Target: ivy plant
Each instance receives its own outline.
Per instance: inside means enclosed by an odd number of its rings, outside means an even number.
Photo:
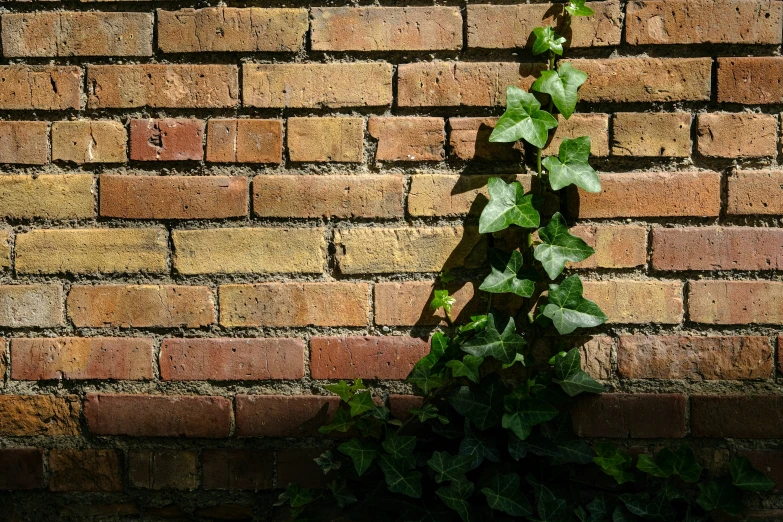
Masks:
[[[527,193],[519,182],[491,178],[488,183],[490,199],[479,218],[479,232],[488,234],[517,227],[526,239],[519,250],[492,249],[489,254],[489,273],[479,287],[488,294],[488,313],[471,317],[467,324],[455,325],[451,311],[456,302],[444,286],[451,276],[442,273],[443,288],[436,290],[430,307],[444,311],[449,333],[435,332],[429,353],[414,366],[407,381],[421,393],[421,402],[403,420],[394,418],[383,400],[375,400],[361,380],[326,386],[341,399],[341,407],[321,432],[338,437],[338,443],[315,460],[329,479],[329,488],[315,491],[291,484],[279,498],[296,520],[355,518],[409,522],[524,520],[532,522],[569,522],[706,521],[713,511],[735,515],[743,511],[743,495],[770,490],[775,485],[743,456],[731,461],[728,477],[708,477],[688,445],[634,457],[611,443],[585,441],[574,434],[568,411],[574,396],[603,392],[603,386],[583,370],[579,348],[559,349],[569,343],[559,336],[603,324],[607,318],[598,305],[585,298],[579,275],[562,275],[569,262],[582,262],[595,252],[589,245],[569,232],[568,223],[559,212],[547,217],[541,205],[546,191],[557,191],[571,185],[590,192],[601,191],[600,180],[589,163],[590,137],[563,138],[556,156],[541,157],[559,116],[567,120],[575,111],[579,89],[588,76],[568,63],[557,63],[567,41],[554,27],[538,27],[534,31],[533,55],[545,55],[548,67],[527,92],[514,86],[507,89],[507,106],[489,139],[495,142],[525,141],[536,150],[537,193]],[[524,300],[523,313],[508,317],[491,305],[493,294],[507,294]],[[564,6],[565,27],[572,17],[593,15],[583,0],[572,0]],[[543,357],[539,345],[554,347]]]

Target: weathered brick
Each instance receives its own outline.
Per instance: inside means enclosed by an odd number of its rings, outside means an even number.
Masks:
[[[277,164],[282,162],[282,139],[283,129],[282,120],[248,119],[209,119],[207,126],[206,160],[210,162],[229,163],[270,163]]]
[[[475,268],[481,265],[486,256],[486,243],[473,227],[465,228],[459,226],[452,227],[358,228],[336,230],[334,242],[337,248],[337,259],[341,272],[345,274],[368,273],[437,272],[444,269],[459,267]]]
[[[0,126],[0,163],[14,164],[41,165],[48,163],[49,159],[48,146],[48,123],[39,121],[1,121]]]
[[[167,53],[226,52],[295,52],[302,49],[308,26],[308,13],[306,9],[209,7],[202,9],[185,9],[174,11],[157,10],[158,48]]]
[[[600,175],[602,187],[601,193],[595,194],[579,191],[577,197],[568,197],[568,208],[571,215],[582,218],[633,217],[672,217],[695,216],[718,216],[720,211],[720,174],[715,172],[702,171],[694,172],[615,173]]]
[[[37,218],[57,220],[94,217],[93,177],[89,174],[58,174],[54,175],[40,175],[36,177],[27,175],[0,175],[0,216],[27,219]]]
[[[783,3],[773,0],[655,0],[629,2],[626,8],[626,42],[635,45],[664,44],[695,44],[702,43],[725,44],[780,44],[783,19]]]
[[[409,7],[315,7],[311,9],[312,22],[311,31],[312,49],[320,51],[391,51],[395,50],[410,51],[457,50],[462,49],[462,17],[458,7]]]
[[[756,438],[773,439],[783,437],[783,396],[777,395],[691,395],[691,433],[693,437],[728,438],[740,438],[751,439]]]
[[[331,396],[295,395],[291,396],[277,395],[236,395],[236,435],[242,437],[286,437],[319,436],[318,428],[330,422],[339,404],[339,397]]]
[[[680,324],[683,314],[682,281],[641,281],[616,279],[609,281],[584,281],[584,296],[597,303],[609,318],[609,322],[619,324],[643,324],[648,323],[671,324]]]
[[[573,66],[587,73],[589,78],[579,91],[580,101],[591,102],[644,102],[705,101],[710,99],[712,58],[644,58],[626,57],[594,60],[584,59],[569,60]]]
[[[310,341],[310,372],[313,379],[381,379],[404,380],[416,363],[429,352],[429,343],[425,340],[414,337],[391,336],[375,337],[363,336],[365,337],[313,337]]]
[[[774,281],[735,281],[716,280],[712,281],[690,281],[688,294],[689,316],[690,320],[698,323],[717,324],[778,324],[783,322],[783,283]]]
[[[719,102],[724,103],[759,104],[776,104],[783,101],[783,57],[732,57],[730,58],[717,58],[717,92]]]
[[[580,114],[576,113],[566,120],[561,114],[556,115],[558,126],[555,132],[550,133],[549,141],[543,152],[544,155],[556,155],[564,138],[572,139],[583,136],[591,137],[591,155],[597,157],[609,156],[609,115],[601,113],[587,114]]]
[[[412,415],[409,411],[413,408],[420,408],[423,403],[423,399],[421,396],[417,396],[398,394],[389,394],[389,407],[392,417],[404,421],[409,419]]]
[[[371,117],[368,122],[368,131],[371,136],[378,141],[376,156],[377,161],[439,161],[445,158],[445,143],[444,120],[440,118],[410,117]]]
[[[260,380],[283,379],[294,380],[304,377],[304,363],[305,343],[301,339],[282,338],[233,339],[229,338],[180,339],[166,339],[162,342],[160,359],[161,375],[162,380],[256,381]]]
[[[783,230],[771,228],[749,227],[697,227],[669,228],[653,227],[652,232],[652,265],[654,269],[663,270],[780,270],[783,266]]]
[[[60,337],[56,338],[14,338],[11,343],[11,378],[17,380],[47,380],[52,379],[75,380],[102,379],[129,380],[151,380],[153,376],[153,357],[154,343],[152,338],[119,338],[97,337],[86,338],[72,337]]]
[[[778,142],[777,133],[777,118],[771,115],[761,114],[739,114],[716,113],[712,114],[700,114],[698,118],[698,149],[700,154],[710,157],[734,158],[755,157],[775,157],[777,153]]]
[[[253,183],[253,214],[260,217],[328,218],[334,217],[345,218],[403,218],[403,177],[399,175],[331,175],[326,176],[318,175],[273,175],[255,176]]]
[[[616,113],[613,118],[613,133],[612,154],[619,156],[664,157],[687,157],[691,155],[691,140],[690,135],[691,113]]]
[[[192,490],[198,488],[198,452],[193,450],[137,450],[129,451],[128,458],[130,483],[132,487],[156,490],[167,490],[171,489],[184,490]]]
[[[11,267],[11,245],[13,240],[12,235],[12,229],[8,227],[0,227],[0,271],[8,269]]]
[[[611,358],[614,339],[606,335],[580,336],[570,335],[557,337],[539,337],[533,346],[532,354],[536,361],[546,362],[554,355],[561,351],[567,351],[573,348],[577,348],[581,356],[582,369],[592,377],[599,380],[607,380],[611,378],[613,373]]]
[[[366,283],[328,282],[302,283],[288,282],[286,283],[268,283],[221,285],[219,289],[220,311],[220,324],[226,327],[251,326],[277,327],[286,326],[367,326],[370,308],[369,301],[369,287]]]
[[[773,365],[773,351],[768,337],[754,336],[658,336],[637,335],[620,337],[618,351],[618,370],[623,377],[634,379],[736,380],[751,379],[766,379],[772,377]]]
[[[80,120],[78,121],[68,121],[54,122],[52,126],[52,159],[82,164],[89,163],[123,163],[127,161],[127,132],[123,124],[118,121],[99,121]]]
[[[0,285],[0,326],[14,328],[38,327],[43,328],[60,326],[63,322],[63,290],[60,284],[29,284],[27,285]]]
[[[2,16],[2,40],[4,56],[9,57],[105,56],[152,56],[153,15],[149,13],[117,12],[58,12],[50,11],[33,13],[7,13]]]
[[[387,106],[392,103],[392,68],[390,64],[373,62],[369,63],[354,62],[350,63],[304,64],[243,64],[243,104],[250,107],[331,108],[344,107]]]
[[[141,107],[164,108],[212,108],[235,107],[238,103],[238,70],[236,65],[164,64],[142,64],[138,65],[91,65],[87,67],[88,108],[132,108]]]
[[[562,4],[541,3],[541,4],[509,5],[468,5],[467,10],[467,29],[468,47],[477,48],[522,48],[531,46],[530,36],[534,28],[541,26],[550,26],[562,23],[565,13]],[[570,47],[596,47],[620,44],[622,25],[622,9],[618,0],[596,2],[589,2],[585,4],[595,11],[595,15],[587,17],[573,17],[567,33]],[[558,32],[562,32],[562,26]]]
[[[86,229],[54,229],[34,230],[16,235],[16,270],[20,273],[38,273],[42,274],[63,273],[161,273],[167,270],[168,244],[168,234],[164,228],[90,228]],[[42,256],[40,252],[46,252],[47,256]]]
[[[203,465],[203,488],[209,490],[261,490],[272,489],[274,484],[275,464],[275,456],[273,451],[263,450],[210,449],[204,451],[202,455]]]
[[[174,245],[174,267],[181,274],[223,273],[319,273],[323,271],[326,259],[326,245],[323,228],[219,228],[198,230],[176,230],[172,233]]]
[[[678,394],[659,394],[639,393],[635,394],[619,393],[607,393],[581,398],[571,410],[573,427],[578,436],[585,437],[629,438],[681,438],[685,436],[686,426],[686,397]]]
[[[783,214],[783,171],[771,170],[751,171],[736,171],[728,179],[727,213],[731,215],[752,215],[756,214],[773,215]]]
[[[65,396],[57,397],[50,395],[0,395],[0,435],[14,437],[25,436],[73,436],[80,434],[80,402],[77,396]]]
[[[137,176],[122,174],[118,175],[100,175],[100,214],[104,216],[131,219],[217,219],[248,216],[248,178],[241,176]]]
[[[48,66],[8,65],[0,67],[0,109],[7,110],[56,110],[79,109],[81,105],[81,96],[82,76],[80,67],[70,66]]]
[[[540,71],[545,68],[542,64],[532,63],[500,62],[461,62],[436,61],[402,64],[397,67],[398,94],[397,105],[402,106],[491,106],[506,105],[506,87],[512,85],[528,90]]]
[[[122,490],[122,452],[118,450],[62,449],[52,449],[49,453],[50,487],[51,491],[66,492],[78,491],[83,492],[109,492]]]
[[[326,117],[322,118],[288,118],[287,144],[290,160],[297,162],[359,162],[363,161],[364,137],[364,120],[360,118]]]
[[[140,161],[166,161],[203,160],[203,144],[204,124],[203,120],[189,119],[149,119],[139,120],[133,119],[130,123],[130,159]]]
[[[0,490],[27,490],[44,488],[46,484],[44,472],[43,450],[38,448],[5,448],[0,450]]]
[[[67,297],[68,318],[78,327],[104,327],[139,328],[150,327],[169,328],[178,327],[197,328],[212,324],[216,321],[213,295],[209,288],[204,286],[154,285],[73,285]]]
[[[570,268],[631,268],[645,265],[647,260],[647,231],[645,227],[636,225],[615,226],[611,225],[598,225],[594,226],[578,225],[569,229],[571,233],[583,239],[589,245],[595,249],[595,253],[587,259],[578,263],[569,263]]]
[[[450,155],[463,160],[483,160],[496,162],[501,161],[518,161],[523,157],[523,147],[521,142],[509,143],[489,142],[489,138],[499,118],[469,117],[470,118],[449,118],[449,124],[450,130],[449,137]]]
[[[767,450],[762,449],[758,450],[739,450],[739,455],[747,457],[755,469],[763,473],[776,483],[773,491],[778,492],[783,489],[783,452],[776,450]]]
[[[87,393],[84,403],[84,414],[90,431],[98,435],[121,435],[143,437],[196,437],[213,438],[228,437],[230,426],[231,400],[222,397],[200,396],[176,396]]]

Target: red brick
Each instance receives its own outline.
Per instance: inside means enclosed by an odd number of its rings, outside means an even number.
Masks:
[[[736,172],[728,178],[727,213],[731,215],[753,215],[757,214],[770,215],[783,215],[783,171],[769,170],[754,171],[746,170]]]
[[[423,398],[419,396],[396,394],[390,394],[389,399],[389,407],[393,417],[404,421],[411,417],[410,410],[421,406],[423,402]]]
[[[320,118],[288,118],[287,146],[290,160],[296,162],[359,162],[363,161],[364,139],[364,120],[360,118],[330,117]]]
[[[219,289],[220,309],[220,324],[227,327],[252,326],[278,327],[286,326],[367,326],[369,319],[369,286],[365,283],[332,282],[299,283],[295,282],[239,284],[222,285]]]
[[[8,65],[0,67],[0,109],[7,110],[56,110],[81,109],[81,91],[82,81],[81,68],[72,66],[46,66]]]
[[[689,157],[691,153],[691,144],[690,131],[692,118],[690,113],[677,112],[671,113],[624,113],[614,113],[613,122],[613,135],[612,154],[618,156],[657,157]]]
[[[52,379],[75,380],[104,379],[129,380],[151,380],[153,376],[153,338],[119,338],[97,337],[85,338],[69,337],[57,338],[14,338],[11,343],[11,357],[13,362],[11,370],[11,378],[17,380],[45,380]]]
[[[275,462],[275,455],[273,451],[262,450],[209,449],[202,452],[203,488],[207,490],[265,490],[272,489],[274,484]]]
[[[765,104],[777,104],[783,101],[783,57],[728,57],[717,59],[717,98],[720,103]]]
[[[175,396],[87,393],[84,405],[84,414],[89,428],[95,435],[122,435],[142,437],[193,437],[216,438],[228,436],[230,427],[231,401],[221,397],[199,396]]]
[[[768,337],[752,336],[657,336],[638,335],[619,337],[618,370],[623,377],[633,379],[735,380],[756,379],[766,379],[771,377],[773,369],[772,348]]]
[[[276,395],[236,395],[236,434],[241,437],[306,437],[319,436],[318,428],[329,423],[340,402],[339,397],[331,396],[296,395],[292,396]]]
[[[654,0],[629,2],[626,8],[626,42],[635,45],[712,43],[717,44],[781,44],[781,26],[783,22],[783,4],[778,1],[735,0]]]
[[[519,161],[523,154],[523,148],[521,142],[511,143],[497,143],[489,142],[489,137],[494,129],[498,118],[472,117],[468,118],[449,118],[449,125],[450,129],[449,138],[450,154],[462,160],[513,161]]]
[[[325,488],[335,472],[325,475],[319,465],[315,463],[314,459],[320,456],[327,449],[323,448],[303,448],[297,447],[278,450],[276,455],[277,471],[277,488],[281,489],[290,484],[298,484],[303,487],[320,489]]]
[[[156,490],[176,489],[181,490],[192,490],[198,488],[198,452],[194,450],[135,450],[128,453],[130,483],[132,487]]]
[[[406,378],[415,364],[429,352],[429,342],[420,338],[395,336],[375,337],[363,336],[365,337],[313,337],[310,341],[310,371],[313,379],[371,379],[402,380]]]
[[[260,217],[325,218],[335,217],[344,218],[403,218],[403,175],[360,175],[354,174],[344,175],[330,174],[328,175],[270,175],[256,176],[253,181],[253,214]]]
[[[579,399],[571,410],[573,426],[576,434],[582,437],[633,438],[681,438],[685,436],[686,428],[686,397],[679,394],[657,394],[639,393],[635,394],[617,393],[606,393],[599,395],[587,396]]]
[[[777,395],[691,395],[691,432],[693,437],[764,439],[775,439],[783,437],[783,396]]]
[[[440,118],[408,117],[371,117],[368,122],[368,131],[371,136],[378,141],[376,156],[377,161],[439,161],[445,159],[445,143],[444,120]]]
[[[125,163],[127,159],[127,131],[120,121],[102,120],[89,121],[87,120],[54,122],[52,126],[52,160],[57,161],[66,161],[80,164],[91,163]]]
[[[47,395],[0,395],[0,435],[13,437],[28,436],[74,436],[80,433],[80,419],[81,405],[77,396],[69,395],[58,397]]]
[[[689,317],[691,321],[710,324],[778,324],[783,322],[783,283],[771,281],[733,281],[718,280],[714,281],[689,281]]]
[[[138,65],[91,65],[87,67],[87,104],[89,108],[132,108],[141,107],[166,108],[224,108],[237,106],[239,93],[237,65],[163,64],[140,64]]]
[[[203,142],[204,124],[203,120],[187,119],[161,119],[155,120],[150,119],[146,120],[130,120],[130,159],[140,161],[166,161],[203,160]]]
[[[739,455],[747,457],[755,469],[763,473],[776,483],[773,491],[778,492],[783,490],[783,452],[778,450],[768,450],[761,449],[757,450],[739,450]]]
[[[301,339],[285,338],[231,339],[225,338],[191,339],[165,339],[162,344],[160,357],[161,375],[162,380],[254,381],[259,380],[282,379],[294,380],[304,378],[304,363],[305,343]]]
[[[0,450],[0,490],[24,490],[39,489],[46,486],[44,473],[43,450],[38,448],[5,448]]]
[[[313,51],[391,51],[395,50],[412,51],[457,50],[462,49],[462,17],[458,7],[339,7],[311,8],[311,38]]]
[[[50,486],[51,491],[66,492],[78,491],[83,492],[109,492],[122,490],[122,454],[120,450],[52,449],[49,454]]]
[[[263,163],[278,164],[282,162],[282,144],[283,124],[282,120],[244,119],[210,119],[207,124],[206,160],[210,162],[227,163]]]
[[[776,157],[778,145],[777,130],[777,117],[765,114],[744,114],[714,113],[712,114],[699,114],[698,119],[698,150],[701,155],[709,157],[732,158],[759,157]]]
[[[719,173],[704,171],[700,172],[659,172],[637,173],[616,173],[600,175],[602,191],[596,194],[579,191],[578,197],[568,197],[568,208],[571,215],[581,218],[681,217],[688,216],[718,216],[720,211],[720,185],[721,177]]]
[[[652,267],[658,270],[780,270],[783,266],[783,230],[754,227],[701,227],[665,228],[653,227],[652,232]]]
[[[573,348],[578,348],[581,356],[582,369],[592,377],[599,380],[609,380],[613,374],[611,358],[614,344],[614,338],[604,335],[584,336],[570,335],[558,337],[539,337],[534,343],[532,351],[533,358],[538,362],[546,362],[552,356],[561,351],[567,351]]]
[[[634,280],[617,279],[602,281],[584,281],[584,296],[597,303],[608,317],[608,322],[619,324],[644,324],[649,323],[672,324],[679,324],[683,317],[682,281]]]
[[[0,126],[0,163],[14,164],[41,165],[48,163],[49,159],[48,146],[49,142],[48,133],[48,123],[39,121],[1,121]]]
[[[595,249],[595,253],[584,261],[577,263],[569,263],[568,266],[572,268],[631,268],[645,265],[647,261],[647,231],[645,227],[636,225],[598,225],[594,226],[578,225],[570,228],[570,233],[581,238],[589,245]]]
[[[0,285],[0,326],[14,328],[36,327],[40,328],[55,327],[63,324],[63,290],[61,284],[30,284],[26,285]]]
[[[216,321],[214,298],[208,287],[200,286],[153,285],[73,285],[67,297],[68,316],[76,327],[143,327],[181,327],[196,328],[212,324]]]

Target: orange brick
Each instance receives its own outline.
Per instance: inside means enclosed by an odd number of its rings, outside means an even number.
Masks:
[[[555,155],[559,153],[559,148],[564,138],[572,139],[583,136],[589,136],[591,140],[591,156],[602,157],[609,155],[609,115],[600,113],[590,114],[578,114],[573,114],[567,121],[561,114],[556,115],[558,126],[554,132],[550,134],[550,139],[544,151],[544,155]]]
[[[668,228],[654,227],[652,237],[652,267],[658,270],[779,270],[783,267],[783,230],[771,228],[747,227],[700,227]]]
[[[654,281],[612,280],[610,281],[584,281],[584,297],[597,303],[608,317],[610,323],[621,324],[643,324],[648,323],[671,324],[679,324],[683,316],[682,282],[678,281]]]
[[[84,121],[68,121],[54,122],[52,126],[52,159],[82,164],[87,163],[123,163],[127,161],[127,132],[123,124],[118,121]]]
[[[203,143],[204,121],[194,119],[170,119],[135,119],[130,121],[130,160],[145,161],[168,161],[203,160]]]
[[[282,163],[282,120],[221,119],[209,119],[207,126],[207,137],[206,158],[207,162],[234,163]]]
[[[636,225],[615,226],[611,225],[596,225],[592,226],[578,225],[569,229],[571,233],[581,238],[589,245],[595,249],[595,254],[580,263],[569,263],[570,268],[631,268],[646,265],[647,257],[647,231],[645,227]]]
[[[740,114],[714,113],[712,114],[699,114],[698,119],[698,149],[700,154],[710,157],[734,158],[751,157],[776,157],[778,145],[777,128],[777,118],[771,115],[761,114]]]
[[[462,160],[484,160],[496,162],[501,161],[519,161],[523,156],[523,147],[521,142],[507,143],[489,142],[489,138],[499,118],[468,117],[470,118],[449,118],[449,125],[450,129],[449,138],[450,154]]]
[[[48,123],[36,121],[1,121],[0,126],[0,163],[15,164],[40,165],[48,163],[49,159],[48,146],[49,142],[48,133]]]
[[[783,214],[783,171],[769,170],[759,171],[737,171],[728,178],[728,190],[727,213],[735,215],[752,215],[756,214],[771,215]]]
[[[753,324],[778,324],[783,322],[783,283],[772,281],[731,281],[718,280],[714,281],[689,281],[689,320],[699,323],[732,325]]]
[[[312,337],[310,343],[310,369],[313,379],[379,379],[404,380],[418,361],[430,352],[428,340],[411,337],[393,336],[375,337],[363,336],[365,337]]]
[[[731,58],[717,58],[717,79],[718,101],[722,103],[763,104],[777,104],[783,100],[783,57],[731,57]]]
[[[49,454],[50,486],[51,491],[68,492],[74,491],[85,492],[107,492],[122,491],[123,487],[122,481],[123,455],[121,450],[63,449],[52,449]]]
[[[47,395],[0,395],[0,434],[4,436],[16,437],[43,436],[74,436],[80,434],[80,423],[81,403],[77,395],[69,395],[58,397]]]
[[[240,437],[307,437],[320,436],[318,428],[330,422],[339,404],[339,397],[333,396],[298,395],[236,395],[236,434]]]
[[[689,157],[691,153],[691,140],[690,136],[691,118],[691,113],[616,113],[613,118],[613,133],[612,154],[619,156],[654,157]]]
[[[80,67],[68,66],[44,66],[9,65],[0,67],[0,109],[7,110],[57,110],[80,109],[81,103],[82,76]]]
[[[364,137],[364,119],[358,118],[323,117],[325,118],[288,118],[287,144],[290,160],[297,162],[359,162],[363,161]]]
[[[383,161],[439,161],[445,158],[445,142],[444,121],[440,118],[408,117],[371,117],[368,122],[368,133],[378,141],[376,160]]]

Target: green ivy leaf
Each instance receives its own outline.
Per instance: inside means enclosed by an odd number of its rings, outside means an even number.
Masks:
[[[472,469],[473,459],[471,456],[459,455],[454,456],[446,452],[435,451],[432,456],[427,462],[428,466],[435,472],[435,481],[439,483],[447,481],[458,481],[464,478],[464,474]]]
[[[410,468],[415,468],[416,460],[413,453],[417,442],[415,436],[411,436],[397,435],[395,431],[388,430],[386,438],[382,444],[383,449],[395,459],[404,463]]]
[[[595,393],[601,393],[604,389],[603,385],[594,380],[585,372],[581,369],[581,356],[578,348],[573,348],[561,357],[556,357],[554,367],[554,373],[555,377],[552,382],[559,384],[565,393],[572,397],[584,392]]]
[[[506,110],[497,123],[489,138],[489,142],[514,142],[523,139],[538,148],[544,148],[548,138],[548,131],[558,126],[557,120],[548,112],[541,109],[540,102],[531,94],[517,87],[509,86],[507,90],[507,106]]]
[[[532,50],[533,54],[536,55],[551,51],[559,56],[563,54],[563,45],[567,39],[557,34],[551,26],[546,27],[537,27],[533,29],[533,32],[536,37]]]
[[[414,369],[431,369],[435,367],[447,351],[449,344],[449,338],[441,332],[434,332],[430,341],[430,352],[415,364]]]
[[[432,373],[432,369],[420,367],[414,367],[407,379],[407,381],[416,386],[426,395],[430,394],[434,390],[444,385],[448,381],[445,372]]]
[[[474,484],[466,480],[452,482],[449,486],[440,488],[435,492],[447,506],[457,512],[464,522],[470,522],[471,518],[471,507],[468,500],[472,495],[474,491]]]
[[[542,71],[540,77],[532,84],[531,89],[541,93],[547,94],[551,97],[552,101],[565,119],[569,119],[575,109],[578,98],[578,88],[587,81],[588,75],[582,71],[575,68],[568,62],[562,62],[556,71],[554,70]]]
[[[441,415],[436,406],[429,404],[424,404],[419,408],[411,408],[409,413],[417,417],[419,422],[423,423],[430,419],[437,419],[444,424],[448,424],[448,420],[445,416]]]
[[[461,346],[462,350],[477,357],[493,357],[503,363],[510,363],[514,361],[517,353],[520,353],[526,344],[523,338],[516,333],[516,327],[513,318],[508,318],[507,322],[502,327],[502,332],[498,331],[495,322],[495,318],[493,314],[488,314],[487,324],[484,330],[470,339]]]
[[[517,460],[526,456],[528,452],[543,457],[557,457],[559,454],[559,448],[552,442],[532,434],[527,439],[522,440],[512,434],[509,443],[509,450],[513,457]]]
[[[375,408],[371,393],[366,391],[354,395],[349,402],[351,417],[355,417],[363,413]]]
[[[522,274],[523,258],[522,254],[516,250],[508,253],[498,249],[492,249],[489,254],[491,269],[491,273],[485,278],[479,289],[491,293],[513,293],[522,297],[528,297],[532,296],[535,289],[535,282],[529,279],[519,278]]]
[[[561,214],[557,211],[547,225],[537,231],[542,242],[535,247],[534,257],[541,262],[550,279],[554,280],[562,273],[568,261],[577,262],[584,260],[594,253],[594,249],[586,244],[581,238],[571,235],[568,230],[568,226]]]
[[[278,502],[273,505],[280,506],[287,503],[293,508],[300,508],[312,502],[314,498],[313,495],[312,490],[308,488],[304,488],[296,484],[289,484],[284,492],[280,494]]]
[[[469,419],[465,419],[464,427],[465,433],[465,437],[460,444],[459,451],[459,455],[469,456],[473,459],[471,469],[475,469],[486,459],[491,462],[500,462],[500,450],[491,438],[475,434],[471,428]]]
[[[352,418],[348,409],[341,408],[336,411],[334,419],[330,424],[319,427],[319,432],[323,434],[328,434],[335,431],[340,432],[347,432],[355,425],[355,421]]]
[[[453,370],[452,371],[454,377],[465,377],[476,383],[480,382],[479,366],[483,363],[484,359],[483,357],[477,357],[466,353],[462,360],[457,359],[450,361],[445,365]]]
[[[485,496],[488,504],[491,508],[505,513],[511,516],[528,516],[532,514],[532,509],[528,500],[524,497],[520,491],[520,477],[515,473],[511,473],[505,475],[495,474],[490,480],[487,486],[480,490]]]
[[[448,313],[450,313],[453,306],[456,302],[456,299],[449,295],[449,291],[444,289],[442,290],[434,290],[434,297],[430,304],[430,308],[433,310],[437,310],[442,308]]]
[[[631,482],[635,480],[633,473],[629,471],[632,463],[632,458],[626,453],[620,450],[614,445],[610,443],[599,443],[594,446],[596,456],[592,459],[605,473],[615,478],[618,484],[622,484],[626,482]]]
[[[599,494],[591,500],[591,502],[586,505],[589,515],[588,522],[599,522],[603,521],[608,513],[608,508],[606,500],[603,494]]]
[[[477,386],[463,386],[447,397],[447,401],[457,413],[467,418],[480,430],[488,429],[500,423],[504,395],[506,390],[504,385],[496,374],[486,378]]]
[[[591,147],[591,140],[589,136],[585,136],[572,139],[564,138],[559,148],[559,156],[549,156],[543,159],[542,164],[549,172],[549,182],[552,189],[556,191],[573,184],[588,192],[597,193],[601,192],[601,184],[596,172],[590,165],[588,160]]]
[[[560,465],[569,463],[582,464],[588,464],[592,462],[595,455],[590,446],[587,442],[581,439],[574,439],[557,444],[558,454],[553,458],[552,465]]]
[[[561,522],[565,517],[569,503],[564,499],[557,497],[552,490],[539,482],[529,473],[526,478],[527,482],[533,486],[536,507],[538,514],[538,520],[541,522]]]
[[[559,285],[549,285],[548,303],[543,310],[543,315],[551,319],[555,327],[562,336],[572,333],[577,327],[591,327],[599,325],[606,321],[607,317],[596,304],[582,297],[583,287],[579,276],[574,275],[567,278]]]
[[[701,474],[702,468],[698,463],[695,455],[688,445],[683,445],[675,451],[668,448],[664,448],[657,453],[654,459],[646,455],[640,455],[637,462],[637,468],[642,471],[659,478],[667,478],[674,474],[679,475],[684,481],[692,483],[698,481]]]
[[[676,517],[676,513],[665,495],[657,495],[650,500],[648,493],[628,494],[620,495],[619,499],[623,502],[630,513],[644,518],[647,520],[666,522],[672,520]]]
[[[770,479],[765,475],[755,469],[747,458],[742,455],[733,459],[730,463],[729,467],[733,485],[745,491],[757,492],[768,491],[774,488],[775,482]]]
[[[322,470],[324,474],[328,474],[331,471],[340,469],[342,464],[341,460],[337,460],[331,450],[327,450],[314,460]]]
[[[502,418],[502,426],[507,429],[511,430],[519,439],[525,440],[530,434],[534,426],[555,418],[559,413],[557,409],[548,403],[540,399],[530,396],[523,388],[518,388],[504,398],[504,408],[506,412]]]
[[[488,188],[490,199],[482,211],[479,220],[479,232],[483,234],[503,230],[514,224],[524,228],[537,228],[540,223],[540,215],[534,205],[534,195],[524,193],[524,189],[519,181],[514,181],[507,184],[501,178],[490,178],[488,182]]]
[[[525,358],[523,354],[519,353],[518,352],[515,356],[514,360],[508,363],[503,363],[502,365],[502,369],[507,369],[512,367],[517,363],[521,363],[524,367],[525,365]]]
[[[379,456],[380,452],[377,447],[373,444],[354,438],[339,445],[337,450],[351,458],[356,471],[359,476],[363,475],[371,465],[374,460]]]
[[[741,490],[734,486],[729,478],[721,478],[704,483],[698,484],[700,493],[696,500],[699,506],[707,511],[711,511],[719,509],[731,515],[739,515],[744,509],[741,496]]]
[[[325,389],[337,395],[345,402],[349,401],[353,395],[350,385],[345,382],[344,380],[340,380],[337,384],[329,385],[325,386]]]
[[[477,316],[470,316],[471,321],[464,325],[459,327],[458,331],[462,334],[474,331],[478,332],[484,329],[486,325],[487,319],[487,315],[481,315]]]
[[[341,508],[358,501],[356,497],[348,488],[345,483],[338,483],[337,481],[333,481],[327,486],[337,504]]]
[[[415,498],[421,498],[422,488],[421,483],[422,473],[408,468],[406,462],[395,459],[389,455],[381,455],[380,460],[380,466],[385,478],[389,491],[393,493],[398,493]]]
[[[592,16],[595,12],[590,8],[585,6],[585,0],[571,0],[565,8],[567,12],[573,16],[581,16],[579,17]]]

